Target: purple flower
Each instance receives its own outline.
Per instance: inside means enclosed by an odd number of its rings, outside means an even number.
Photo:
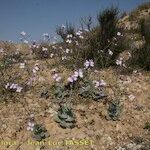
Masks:
[[[67,82],[73,83],[74,81],[75,80],[71,77],[70,76],[67,80],[69,81]]]
[[[69,53],[70,50],[67,48],[65,52],[68,53]]]
[[[68,34],[67,37],[68,38],[72,38],[74,36],[72,34]]]
[[[5,86],[6,90],[10,85],[8,82]]]
[[[62,24],[61,28],[64,28],[62,29],[66,28],[66,26]]]
[[[39,71],[39,69],[38,64],[35,64],[35,65],[32,71],[34,72],[32,73],[37,73],[35,72]]]
[[[68,81],[68,82],[72,83],[76,81],[77,81],[78,78],[74,75],[73,75],[67,79]]]
[[[26,44],[30,43],[26,40],[22,41]]]
[[[99,84],[101,86],[106,86],[106,82],[103,80],[101,80]]]
[[[117,36],[121,36],[121,33],[119,32],[117,32]]]
[[[122,66],[123,62],[123,58],[118,58],[120,59],[116,60],[116,64],[120,66]]]
[[[12,83],[9,88],[12,89],[16,89],[18,85],[13,83]]]
[[[22,31],[20,34],[23,36],[27,35],[26,34],[26,32]]]
[[[106,82],[103,80],[98,81],[94,80],[93,83],[95,84],[95,88],[103,87],[106,86]]]
[[[74,72],[74,76],[77,77],[83,78],[83,73],[82,69],[78,69],[80,70]]]
[[[4,51],[4,49],[2,48],[0,48],[0,53],[3,53]]]
[[[72,43],[72,40],[71,39],[67,39],[66,42],[66,43],[70,43],[68,44]]]
[[[74,81],[77,81],[78,77],[74,75],[72,77]]]
[[[76,71],[75,70],[74,74],[67,79],[68,81],[68,82],[72,83],[78,80],[78,78],[83,78],[83,73],[82,69],[80,69]]]
[[[84,64],[84,65],[86,69],[90,67],[94,67],[94,63],[93,60],[86,60]]]
[[[42,47],[42,51],[47,51],[48,49],[49,48]]]
[[[62,60],[66,60],[68,58],[66,56],[62,56]]]
[[[26,85],[31,86],[32,84],[36,79],[35,77],[31,77],[27,82]]]
[[[16,92],[20,92],[19,93],[22,91],[23,87],[18,86],[16,90]]]
[[[16,92],[21,92],[23,88],[24,87],[22,87],[17,84],[13,83],[9,84],[11,83],[7,83],[5,86],[6,89],[12,90]]]
[[[20,68],[23,69],[25,68],[25,63],[20,63]]]
[[[111,55],[112,57],[113,53],[109,48],[108,52],[110,56]]]
[[[35,124],[31,122],[28,122],[27,130],[29,131],[33,131],[34,126]]]
[[[62,79],[61,78],[58,74],[54,74],[53,77],[53,79],[57,82],[58,82]]]

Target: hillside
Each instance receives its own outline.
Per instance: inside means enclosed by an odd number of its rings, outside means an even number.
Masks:
[[[141,6],[118,20],[115,30],[115,37],[113,36],[110,41],[106,34],[102,35],[103,31],[107,33],[106,29],[98,26],[86,31],[79,31],[75,33],[71,27],[68,29],[70,34],[60,31],[58,35],[64,36],[62,42],[51,44],[46,42],[36,43],[36,42],[16,44],[4,41],[0,42],[0,92],[1,96],[0,101],[0,150],[87,150],[150,150],[150,87],[150,52],[149,48],[150,14],[150,5],[148,3]],[[103,21],[103,12],[98,19]],[[144,49],[149,49],[145,53],[140,51]],[[107,37],[105,41],[100,36]],[[106,40],[109,45],[106,46]],[[99,39],[101,43],[99,46]]]

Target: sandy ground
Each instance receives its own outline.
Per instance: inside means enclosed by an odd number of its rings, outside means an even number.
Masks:
[[[76,115],[77,120],[75,128],[71,129],[61,129],[55,121],[54,122],[53,115],[57,112],[58,106],[54,99],[51,98],[45,99],[39,97],[39,91],[44,87],[53,84],[50,71],[45,68],[38,74],[38,82],[33,89],[29,90],[25,95],[20,95],[19,102],[13,102],[5,103],[0,104],[0,150],[36,150],[40,149],[47,150],[94,150],[124,150],[120,147],[132,150],[146,150],[150,149],[150,134],[148,130],[143,129],[145,123],[150,121],[150,73],[144,72],[139,73],[135,73],[128,75],[116,75],[114,70],[110,68],[102,71],[98,71],[96,77],[100,75],[102,79],[106,80],[107,85],[106,89],[108,96],[108,101],[113,99],[115,91],[120,92],[121,96],[121,102],[123,106],[123,110],[120,116],[120,120],[116,121],[106,120],[108,104],[103,102],[98,102],[88,99],[81,99],[81,97],[76,96],[74,99],[73,110]],[[50,135],[50,137],[46,139],[41,143],[37,142],[32,139],[29,131],[27,131],[27,118],[32,111],[35,116],[37,122],[44,123]],[[128,96],[132,94],[136,97],[132,101]],[[61,69],[63,70],[62,74],[66,75],[69,71]],[[117,87],[116,85],[115,81],[117,82]]]

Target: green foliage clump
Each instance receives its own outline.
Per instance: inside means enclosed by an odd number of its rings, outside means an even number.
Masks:
[[[38,141],[40,141],[48,137],[49,137],[49,133],[47,131],[45,127],[40,124],[35,124],[33,128],[33,133],[32,137]]]
[[[7,54],[2,57],[0,61],[0,67],[1,69],[4,68],[2,69],[6,68],[5,69],[12,65],[12,64],[16,63],[23,62],[24,59],[22,53],[18,52],[17,53]]]
[[[117,26],[118,18],[118,8],[110,7],[112,8],[108,8],[99,13],[97,18],[99,23],[99,25],[91,30],[87,36],[85,40],[85,42],[86,46],[83,47],[85,47],[82,51],[82,57],[85,59],[93,59],[95,63],[96,67],[101,68],[110,67],[108,66],[115,65],[115,63],[116,59],[120,53],[126,49],[125,42],[124,43],[125,38],[123,34],[123,29],[122,29]],[[123,35],[117,36],[117,35],[118,31],[119,32]],[[111,55],[110,56],[109,51],[112,51],[113,54]]]
[[[42,98],[48,99],[50,95],[48,90],[46,89],[42,90],[42,91],[40,95],[41,99]]]
[[[150,44],[146,44],[140,49],[138,49],[134,52],[135,54],[133,58],[133,59],[135,62],[133,63],[135,63],[140,67],[146,70],[150,70]]]
[[[141,48],[134,50],[132,55],[133,57],[131,61],[131,65],[136,66],[142,67],[141,68],[146,70],[150,70],[150,19],[147,20],[141,20],[140,23],[140,30],[139,30],[141,35],[144,38],[145,42]]]
[[[113,7],[106,9],[98,14],[98,19],[100,26],[100,41],[101,47],[103,50],[108,43],[108,40],[111,40],[116,34],[118,29],[117,29],[118,13],[118,9]]]
[[[75,121],[76,123],[75,118],[76,118],[74,114],[71,109],[72,108],[70,108],[66,106],[61,106],[59,110],[58,111],[56,118],[55,116],[55,120],[58,124],[59,122],[59,125],[63,128],[74,128],[75,126]]]
[[[140,33],[144,38],[147,44],[148,43],[150,42],[150,18],[146,20],[145,19],[141,19],[140,21],[140,25],[139,29]]]
[[[106,96],[103,91],[95,88],[93,84],[90,80],[86,80],[84,83],[84,84],[79,90],[79,95],[85,98],[90,98],[94,100],[98,101],[98,100],[103,98],[106,97]]]
[[[46,43],[41,43],[38,47],[30,48],[32,49],[32,53],[34,54],[37,59],[46,59],[50,57],[50,55],[51,47]],[[45,51],[44,49],[45,47]]]
[[[146,122],[144,126],[144,129],[146,129],[150,131],[150,122]]]
[[[5,85],[11,81],[11,80],[14,81],[16,77],[15,75],[11,76],[13,75],[8,72],[11,70],[9,70],[13,63],[16,63],[22,61],[23,57],[22,59],[22,54],[20,53],[11,53],[13,54],[5,53],[7,54],[3,56],[0,60],[0,96],[1,94],[0,100],[1,102],[5,101],[5,102],[11,98],[14,97],[12,92],[8,92],[8,91],[5,87]]]
[[[118,120],[122,109],[122,107],[119,100],[114,100],[109,103],[108,111],[107,109],[108,114],[107,119],[109,120],[113,120],[114,121]]]
[[[55,98],[60,101],[61,101],[65,98],[69,96],[69,92],[70,93],[64,85],[60,83],[56,83],[52,88],[53,89],[54,97]]]

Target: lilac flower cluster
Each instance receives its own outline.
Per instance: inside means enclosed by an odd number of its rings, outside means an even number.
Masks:
[[[0,53],[3,53],[4,51],[4,49],[2,48],[0,48]]]
[[[39,65],[40,64],[36,63],[33,68],[32,71],[35,75],[37,72],[38,70],[39,72]]]
[[[72,36],[72,34],[68,34],[67,37],[66,43],[70,43],[68,44],[72,43],[73,34]]]
[[[67,60],[67,56],[62,56],[61,60],[62,59],[63,60]]]
[[[25,63],[20,63],[20,64],[19,68],[24,69],[25,67]]]
[[[43,33],[43,36],[44,40],[49,40],[50,37],[48,33]]]
[[[32,46],[31,44],[30,48],[39,48],[39,44],[36,43],[36,41],[33,41]]]
[[[34,114],[31,114],[29,117],[27,124],[27,130],[29,131],[33,131],[35,124],[34,118]]]
[[[32,85],[35,80],[36,82],[36,77],[31,77],[26,83],[26,85],[31,86]]]
[[[94,79],[93,84],[95,84],[95,88],[98,88],[106,86],[106,82],[104,80],[100,80],[100,81],[95,80]]]
[[[123,62],[123,58],[120,58],[116,60],[116,64],[120,66],[122,66]]]
[[[82,69],[78,69],[80,70],[75,71],[73,75],[68,78],[68,82],[72,83],[76,81],[80,78],[83,78],[83,73]]]
[[[27,40],[27,36],[26,32],[23,31],[19,34],[22,36],[21,41],[23,41],[23,43],[28,44],[30,42]]]
[[[58,82],[62,79],[61,78],[56,72],[53,76],[53,79],[57,82]]]
[[[10,90],[11,91],[19,92],[20,93],[23,89],[24,88],[18,85],[19,84],[11,83],[7,83],[5,86],[5,88]]]
[[[116,64],[119,66],[124,66],[122,67],[126,68],[126,66],[122,57],[120,57],[120,58],[116,60]]]
[[[42,47],[42,51],[48,51],[48,48],[44,47]]]
[[[27,130],[29,131],[33,131],[34,127],[35,124],[32,122],[28,122]]]
[[[85,69],[87,69],[91,67],[94,67],[94,63],[93,60],[86,60],[84,64]]]
[[[80,39],[84,39],[85,38],[81,35],[84,33],[80,30],[76,32],[76,34]]]
[[[23,36],[26,36],[26,32],[22,31],[20,34]]]
[[[110,56],[111,55],[112,57],[113,53],[109,48],[108,52]]]

